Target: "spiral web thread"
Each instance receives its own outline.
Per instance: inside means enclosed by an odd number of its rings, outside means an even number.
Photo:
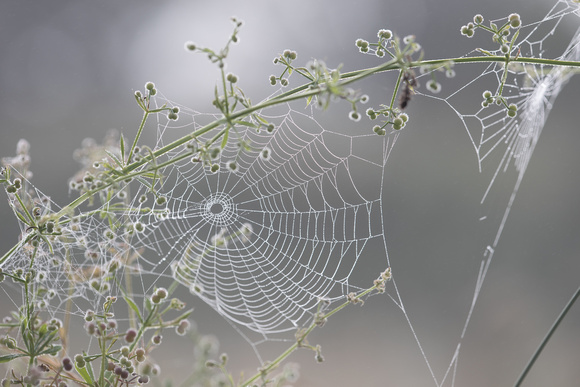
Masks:
[[[181,161],[161,169],[153,191],[166,199],[158,204],[150,186],[152,180],[139,178],[118,187],[120,195],[101,198],[103,203],[66,217],[61,226],[62,236],[52,238],[53,253],[43,244],[32,265],[39,272],[37,284],[45,289],[37,300],[51,315],[60,316],[67,311],[82,317],[87,308],[96,308],[107,295],[121,295],[118,283],[111,278],[131,274],[136,277],[131,290],[133,298],[146,297],[155,288],[177,280],[241,330],[254,346],[310,323],[322,300],[345,300],[345,295],[369,286],[350,282],[354,269],[369,266],[373,269],[369,282],[388,265],[382,214],[383,172],[399,133],[394,132],[382,137],[345,125],[344,131],[323,129],[312,112],[287,105],[277,114],[266,110],[262,116],[276,126],[273,132],[238,125],[230,134],[230,140],[213,161],[221,167],[215,174],[202,164],[191,160],[191,149],[183,146],[154,161],[159,165],[168,160],[182,157]],[[510,66],[503,97],[518,106],[518,117],[508,118],[501,106],[473,109],[479,102],[463,107],[462,101],[482,94],[481,84],[498,85],[503,73],[502,64],[490,64],[483,72],[447,96],[420,95],[441,100],[457,114],[469,135],[483,175],[489,174],[489,184],[482,196],[482,204],[501,178],[510,180],[512,165],[517,179],[499,224],[489,223],[488,229],[497,230],[490,242],[486,241],[473,299],[458,346],[443,377],[438,380],[423,351],[435,385],[454,384],[459,350],[494,252],[522,178],[554,99],[570,75],[565,69],[542,66]],[[542,21],[522,26],[518,48],[524,56],[544,56],[545,43],[568,14],[579,15],[578,3],[559,1]],[[155,150],[217,118],[182,107],[176,123],[159,114]],[[57,205],[24,179],[28,198],[43,214],[59,210]],[[7,271],[31,266],[31,248],[25,245],[0,265]],[[580,35],[577,31],[561,59],[580,60]],[[88,141],[83,147],[86,160],[105,158],[104,148]],[[390,298],[400,307],[413,329],[395,286]],[[201,145],[215,132],[196,139]],[[112,140],[105,148],[115,153]],[[382,251],[381,259],[376,260],[376,251]],[[364,254],[372,248],[373,258]],[[156,103],[167,102],[161,96]],[[235,169],[227,167],[235,160]]]
[[[153,215],[138,218],[147,226],[138,243],[156,252],[157,259],[148,263],[157,271],[171,272],[175,279],[186,286],[227,319],[266,338],[274,334],[294,330],[309,323],[322,300],[332,301],[343,300],[345,295],[363,289],[350,283],[349,279],[366,246],[373,240],[384,246],[381,207],[382,183],[375,184],[372,191],[362,184],[364,180],[356,177],[356,172],[369,173],[380,178],[397,134],[377,142],[376,137],[366,134],[353,136],[324,129],[311,116],[287,106],[284,115],[263,117],[276,125],[273,133],[252,128],[240,129],[214,160],[221,168],[216,174],[197,163],[187,160],[176,165],[168,175],[164,185],[164,195],[168,198],[167,217],[162,223]],[[160,123],[159,146],[168,133],[177,129]],[[250,145],[247,149],[240,148],[241,143]]]
[[[143,167],[182,157],[180,161],[160,170],[153,193],[150,179],[139,178],[118,188],[119,194],[105,200],[100,208],[89,207],[62,223],[62,236],[51,238],[54,255],[43,245],[33,262],[50,294],[42,302],[55,317],[73,305],[73,314],[82,315],[87,308],[96,308],[108,294],[121,295],[121,290],[112,278],[126,272],[134,274],[132,297],[138,299],[176,279],[240,329],[250,342],[256,343],[309,324],[322,301],[344,300],[346,294],[367,288],[374,278],[363,284],[351,284],[349,279],[368,244],[383,250],[380,256],[386,257],[381,205],[383,168],[398,134],[378,138],[373,134],[352,135],[330,131],[319,125],[311,112],[298,111],[287,105],[279,116],[261,116],[276,126],[272,133],[241,125],[232,130],[228,144],[210,161],[221,167],[216,173],[195,158],[191,148],[205,144],[216,132],[209,133]],[[179,122],[170,121],[160,114],[155,150],[163,147],[170,138],[194,131],[217,117],[198,113],[181,106]],[[88,139],[76,156],[87,163],[105,155],[104,148],[115,153],[115,141],[110,139],[103,148]],[[23,267],[30,263],[30,249],[23,249],[4,263],[4,271]],[[47,214],[60,209],[52,201],[31,186],[30,198]],[[375,277],[388,266],[384,258],[378,263],[368,263],[365,267],[376,267]],[[169,102],[159,97],[155,103]],[[365,178],[372,175],[373,184]],[[344,132],[357,132],[349,127]]]

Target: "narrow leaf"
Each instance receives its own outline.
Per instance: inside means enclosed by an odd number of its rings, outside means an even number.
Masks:
[[[109,157],[115,161],[119,167],[123,167],[123,164],[119,158],[115,155],[109,151],[105,149],[106,150],[104,150]]]
[[[121,288],[121,292],[122,290],[124,300],[126,301],[128,305],[136,314],[140,322],[143,322],[142,316],[141,315],[139,309],[133,300],[130,298],[128,296],[123,288]]]
[[[221,149],[224,149],[228,141],[229,135],[229,133],[230,129],[228,128],[225,132],[223,136],[223,138],[221,144]]]
[[[86,383],[92,386],[93,384],[94,386],[94,382],[92,379],[89,373],[86,368],[86,366],[82,368],[76,366],[76,361],[75,363],[75,367],[79,375],[84,379]]]
[[[58,345],[54,345],[45,350],[40,353],[42,355],[47,355],[56,356],[58,353],[62,348],[62,346]]]
[[[244,126],[250,127],[253,128],[259,128],[259,126],[250,122],[246,121],[237,120],[233,122],[235,123]]]
[[[28,355],[22,354],[7,354],[5,355],[1,355],[0,358],[0,363],[5,363],[17,358],[23,357]]]
[[[269,125],[269,122],[265,119],[262,117],[258,115],[254,115],[255,118],[263,123],[263,124],[268,125]]]
[[[86,365],[85,367],[91,380],[95,380],[95,378],[93,370],[91,363],[92,362],[86,361]],[[83,351],[83,354],[85,357],[86,360],[87,353]]]
[[[123,134],[121,134],[120,139],[120,148],[123,165],[124,165],[125,159],[125,143]]]

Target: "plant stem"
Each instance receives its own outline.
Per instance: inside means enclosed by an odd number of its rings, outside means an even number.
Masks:
[[[399,73],[395,87],[393,93],[390,105],[390,109],[393,109],[395,102],[397,93],[399,89],[402,78],[403,78],[404,70],[400,70]]]
[[[97,188],[86,192],[56,213],[53,220],[57,221],[66,214],[71,212],[98,192],[103,190],[120,181],[149,172],[149,169],[131,173],[152,160],[154,158],[158,158],[200,136],[220,126],[225,125],[237,119],[248,116],[253,113],[273,106],[306,98],[323,93],[325,91],[323,87],[309,88],[310,82],[270,99],[265,100],[255,105],[231,113],[226,117],[222,117],[175,141],[153,152],[139,161],[127,165],[123,170],[124,174]],[[400,63],[396,58],[374,67],[341,74],[341,81],[340,86],[344,86],[375,74],[379,74],[387,71],[400,70],[404,68],[413,68],[425,65],[431,66],[442,65],[450,63],[479,63],[506,62],[506,56],[487,56],[451,58]],[[580,68],[580,61],[566,61],[554,59],[517,57],[511,60],[511,62]],[[19,247],[15,246],[0,258],[1,266]],[[139,138],[149,114],[147,111],[139,127],[136,140]],[[161,164],[157,168],[174,163],[184,157],[178,157]],[[128,156],[132,155],[137,142],[135,141]],[[213,138],[217,140],[218,136]]]
[[[300,347],[304,345],[304,342],[307,337],[318,325],[314,322],[298,337],[297,341],[274,360],[249,379],[240,384],[240,387],[246,387],[257,380],[261,377],[267,374],[277,367],[293,352]],[[325,314],[322,318],[325,319],[329,318],[347,306],[352,303],[350,300],[343,303],[331,311]],[[377,289],[380,285],[376,285],[370,288],[369,288],[358,294],[355,298],[360,299]]]
[[[150,113],[147,109],[146,111],[145,109],[142,121],[138,129],[137,134],[135,138],[128,156],[127,161],[127,162],[131,162],[133,154],[139,140],[144,127]],[[125,158],[124,160],[125,155],[121,155],[121,158],[124,163]]]
[[[557,319],[556,319],[544,338],[528,362],[523,371],[515,383],[513,387],[519,387],[525,378],[537,359],[547,343],[559,325],[580,295],[580,286],[561,312]]]

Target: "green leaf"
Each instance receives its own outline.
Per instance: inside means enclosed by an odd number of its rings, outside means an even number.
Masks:
[[[177,318],[174,320],[180,321],[185,319],[189,317],[193,311],[194,309],[192,308],[181,315]]]
[[[247,121],[237,120],[233,122],[236,124],[238,124],[240,125],[249,127],[257,129],[259,128],[259,126]]]
[[[308,107],[312,101],[314,96],[315,95],[311,95],[307,98],[307,102],[306,107]]]
[[[75,368],[80,376],[84,379],[87,384],[91,385],[95,385],[94,382],[86,368],[86,366],[83,368],[77,367],[75,361]]]
[[[91,379],[91,380],[95,380],[95,378],[94,374],[93,369],[90,362],[88,361],[86,361],[86,365],[85,367]],[[83,357],[84,355],[86,360],[87,353],[83,351]]]
[[[123,164],[119,158],[115,155],[109,151],[105,149],[106,150],[104,150],[107,155],[116,162],[119,167],[123,167]]]
[[[124,137],[121,133],[120,140],[120,147],[121,155],[123,163],[124,165],[125,157],[125,144]]]
[[[519,35],[520,29],[518,29],[515,33],[511,41],[511,45],[513,46],[513,45],[517,39]]]
[[[262,117],[258,115],[254,115],[255,118],[260,121],[265,125],[269,125],[269,122],[265,119]]]
[[[221,149],[224,149],[228,141],[230,128],[228,128],[225,132],[223,136],[223,138],[221,144]]]
[[[121,292],[122,290],[124,300],[126,301],[128,305],[136,314],[140,322],[142,323],[143,321],[142,317],[140,313],[139,309],[133,300],[129,297],[128,296],[123,288],[121,288]]]
[[[47,332],[49,331],[42,332],[42,328],[41,326],[41,331],[38,340],[35,344],[34,352],[42,352],[46,349],[44,348],[49,346],[51,341],[53,341],[55,337],[58,332],[55,330],[56,331]]]
[[[476,50],[488,56],[494,56],[493,54],[488,51],[484,50],[480,48],[477,48]]]
[[[47,355],[56,356],[58,353],[62,348],[63,347],[59,345],[55,345],[50,347],[44,351],[39,354],[43,355]]]
[[[153,306],[152,305],[149,297],[148,297],[144,299],[145,307],[146,311],[150,314],[152,310]]]
[[[26,354],[8,354],[4,355],[1,355],[0,358],[0,363],[5,363],[10,361],[14,359],[22,357],[27,356]]]

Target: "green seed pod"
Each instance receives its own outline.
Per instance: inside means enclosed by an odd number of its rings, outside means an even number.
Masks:
[[[435,94],[439,93],[441,90],[441,84],[433,79],[427,82],[426,86],[429,90]]]
[[[135,222],[133,226],[135,230],[135,231],[139,232],[143,232],[145,228],[145,226],[140,222]]]
[[[513,13],[508,16],[508,17],[511,27],[516,28],[520,27],[521,23],[520,15],[516,13]]]
[[[265,160],[269,159],[271,153],[269,148],[265,148],[261,151],[260,156],[261,158]]]
[[[165,288],[161,287],[157,289],[155,293],[160,299],[164,299],[168,296],[168,292]]]
[[[391,30],[387,29],[380,29],[377,34],[379,38],[387,40],[392,38],[393,35]]]
[[[238,81],[238,77],[234,74],[230,73],[228,73],[225,79],[231,83],[236,83]]]

